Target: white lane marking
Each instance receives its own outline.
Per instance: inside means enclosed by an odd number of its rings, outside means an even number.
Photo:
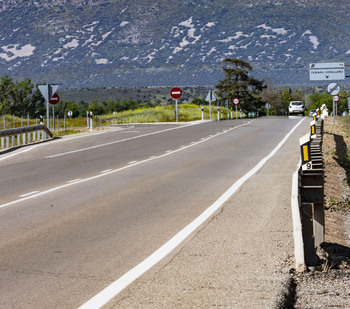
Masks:
[[[34,146],[27,148],[21,151],[16,152],[12,154],[8,155],[4,157],[1,157],[0,160],[1,161],[14,156],[27,152],[33,149],[34,148],[36,147]]]
[[[20,195],[19,197],[26,197],[40,192],[38,191],[34,191],[32,192]]]
[[[122,133],[140,133],[140,131],[121,131],[123,132],[119,132]]]
[[[80,181],[83,179],[77,178],[79,179],[75,179],[73,180],[67,181],[68,184],[73,183],[75,183]]]
[[[77,309],[101,308],[115,297],[130,284],[155,265],[175,249],[179,245],[199,227],[220,209],[239,189],[244,183],[254,175],[265,165],[268,160],[274,156],[300,124],[302,123],[303,119],[292,128],[292,129],[270,153],[264,158],[252,169],[246,174],[239,179],[218,199],[198,217],[152,254],[143,261],[129,271]]]
[[[139,161],[132,161],[127,164],[131,165],[137,163]]]
[[[111,170],[112,172],[112,169],[108,169],[100,172],[101,174],[110,172]]]
[[[113,173],[117,173],[132,167],[138,165],[158,159],[168,156],[174,153],[176,153],[204,142],[214,137],[213,136],[195,143],[197,144],[190,145],[184,148],[175,150],[174,151],[170,150],[164,154],[157,156],[151,157],[147,159],[130,164],[114,170],[110,170],[109,172],[101,173],[97,175],[88,178],[82,179],[77,179],[73,181],[67,182],[66,184],[43,191],[33,195],[9,202],[2,204],[0,204],[0,208],[11,206],[21,202],[48,194],[74,185],[90,181],[109,175]],[[231,127],[230,131],[241,127],[249,124],[252,122],[247,122],[235,127]]]
[[[121,131],[123,129],[117,129],[113,130],[108,130],[94,133],[86,134],[82,133],[77,136],[54,140],[53,142],[56,143],[73,140],[76,139],[86,137],[98,135],[106,133]],[[45,145],[45,144],[40,143],[33,146],[25,149],[25,150],[17,152],[7,156],[3,157],[0,158],[0,161],[4,160],[9,158],[23,153],[31,150],[38,147]]]
[[[157,134],[173,130],[175,130],[194,125],[195,124],[189,124],[182,126],[178,127],[170,128],[159,131],[143,134],[136,136],[120,140],[107,143],[105,143],[89,147],[74,150],[49,156],[44,157],[47,158],[54,158],[67,155],[85,151],[99,148],[111,145],[140,138]]]

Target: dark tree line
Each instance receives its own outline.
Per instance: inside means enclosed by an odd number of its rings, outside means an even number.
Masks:
[[[0,115],[10,114],[17,116],[29,115],[32,118],[46,115],[46,104],[45,100],[36,86],[33,85],[30,79],[26,79],[22,81],[16,82],[10,77],[4,74],[0,79]],[[92,100],[89,102],[80,101],[77,105],[74,101],[60,101],[59,104],[55,105],[55,114],[61,116],[61,117],[69,111],[73,111],[73,117],[78,117],[85,116],[87,111],[92,111],[95,115],[108,114],[136,108],[140,107],[140,103],[133,100],[121,99],[123,100],[116,101],[112,100],[100,102],[97,100]],[[150,107],[155,106],[148,102],[147,104],[143,104],[143,106]],[[53,108],[50,104],[50,110]]]

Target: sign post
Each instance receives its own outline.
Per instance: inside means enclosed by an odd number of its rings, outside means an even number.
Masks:
[[[240,102],[239,98],[234,98],[233,101],[234,106],[235,104],[236,110],[236,119],[238,119],[237,107]]]
[[[332,83],[330,84],[329,84],[327,89],[329,94],[331,94],[333,97],[333,123],[335,123],[336,112],[336,108],[335,107],[336,103],[339,99],[339,97],[338,96],[338,100],[334,97],[338,94],[340,90],[340,86],[336,83]]]
[[[54,93],[49,101],[49,102],[52,106],[53,123],[53,129],[55,132],[55,106],[59,101],[59,97],[57,93]]]
[[[176,116],[176,122],[178,122],[178,100],[182,95],[182,90],[180,88],[176,87],[175,87],[171,89],[170,94],[176,101],[176,108],[175,106],[176,112],[175,110]]]
[[[57,91],[58,85],[54,84],[41,84],[37,85],[38,88],[45,99],[46,101],[47,122],[47,127],[50,128],[50,123],[49,106],[49,102],[51,99],[53,95]]]
[[[211,89],[208,93],[206,98],[205,101],[209,102],[209,118],[211,121],[211,103],[212,101],[216,101],[217,99],[215,95]]]

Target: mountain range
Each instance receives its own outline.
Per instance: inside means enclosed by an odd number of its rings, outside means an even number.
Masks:
[[[213,86],[224,77],[221,69],[223,58],[241,58],[252,64],[254,77],[267,79],[277,86],[294,86],[317,85],[325,82],[310,82],[309,77],[309,64],[321,62],[343,62],[350,65],[350,2],[346,0],[188,0],[178,1],[162,0],[158,1],[146,0],[1,0],[0,5],[0,74],[6,74],[17,80],[29,78],[35,83],[55,83],[64,88],[185,86]],[[339,83],[349,83],[347,79]]]

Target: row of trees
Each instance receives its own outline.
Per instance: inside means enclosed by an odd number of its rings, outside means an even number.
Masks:
[[[227,58],[223,60],[223,72],[225,78],[216,85],[217,93],[220,99],[219,103],[223,105],[227,98],[232,106],[232,99],[238,97],[240,100],[239,108],[246,111],[264,110],[266,102],[271,105],[270,111],[277,115],[285,115],[288,111],[288,105],[291,100],[302,100],[311,104],[310,108],[317,108],[325,103],[330,111],[332,108],[332,96],[325,92],[320,94],[317,90],[312,95],[307,96],[297,91],[292,92],[291,89],[275,89],[272,84],[264,80],[259,80],[251,76],[252,66],[247,62],[241,59],[233,58]],[[14,82],[11,77],[4,75],[0,79],[0,114],[12,114],[20,116],[29,114],[33,118],[46,113],[45,101],[37,87],[34,87],[30,79],[18,82]],[[73,101],[62,101],[54,107],[56,115],[64,116],[69,111],[73,111],[73,117],[85,116],[87,111],[91,111],[96,115],[109,114],[126,110],[140,108],[140,103],[134,100],[125,99],[118,101],[111,100],[100,102],[96,99],[87,103],[82,101],[77,104]],[[340,93],[341,100],[338,104],[338,111],[347,110],[347,93]],[[195,98],[191,102],[198,105],[208,104],[204,99]],[[141,105],[143,107],[154,107],[157,103],[149,103]]]
[[[16,82],[10,77],[4,74],[0,79],[0,115],[11,114],[18,116],[28,115],[32,118],[38,117],[41,115],[46,115],[46,111],[45,100],[38,89],[32,83],[30,79],[26,79],[23,81]],[[55,113],[62,116],[69,111],[72,111],[74,117],[85,116],[87,111],[91,111],[95,114],[109,114],[109,113],[138,108],[140,105],[137,101],[124,99],[119,101],[105,101],[101,103],[97,100],[92,100],[88,103],[82,101],[77,104],[73,101],[62,101],[55,106]],[[154,106],[150,102],[145,106]]]

